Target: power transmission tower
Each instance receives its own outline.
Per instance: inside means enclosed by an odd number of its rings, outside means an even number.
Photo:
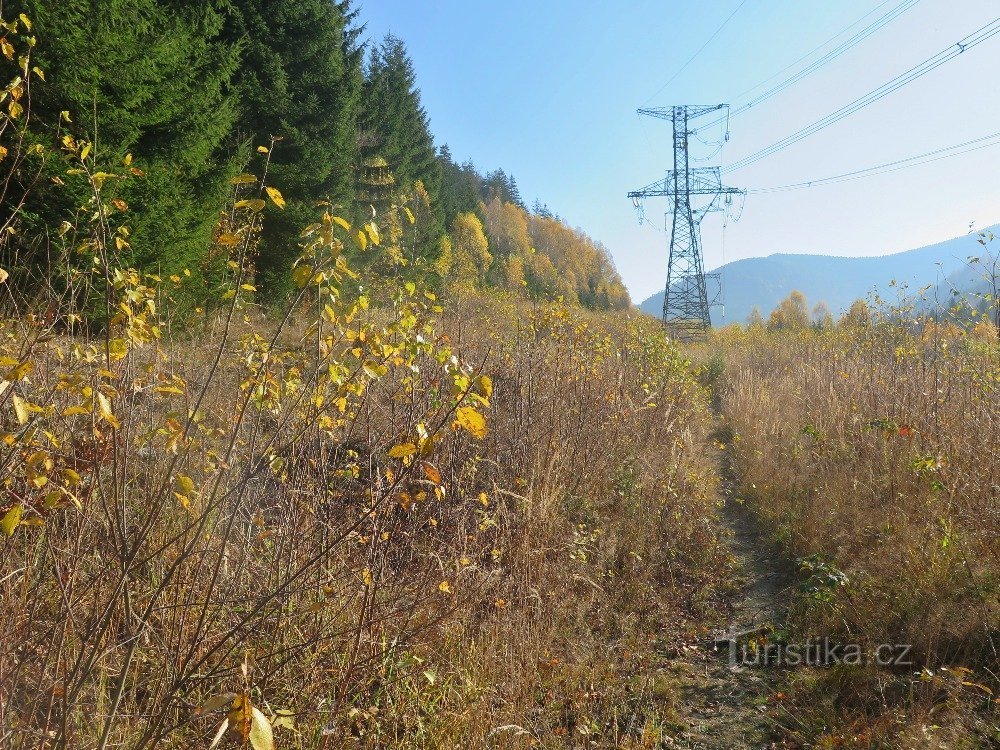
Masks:
[[[738,189],[723,186],[719,167],[689,168],[689,137],[693,131],[688,125],[691,120],[729,106],[725,104],[714,105],[683,105],[666,108],[640,109],[639,114],[665,119],[673,123],[673,149],[674,167],[664,179],[628,194],[638,208],[642,199],[649,197],[667,197],[672,199],[672,224],[667,278],[663,310],[663,321],[678,339],[689,341],[701,338],[711,326],[708,297],[699,232],[700,222],[707,213],[722,209],[721,196],[731,201],[731,196],[745,192]],[[692,196],[699,196],[708,202],[692,207]]]

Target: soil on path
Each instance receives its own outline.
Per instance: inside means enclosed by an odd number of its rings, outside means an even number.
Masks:
[[[738,665],[739,646],[733,648],[735,659],[731,658],[731,642],[745,641],[756,633],[780,629],[786,612],[787,572],[781,557],[757,527],[753,516],[737,497],[738,484],[729,449],[727,445],[719,454],[720,489],[720,535],[729,549],[731,586],[724,602],[728,623],[728,629],[716,633],[713,640],[688,651],[669,666],[675,677],[678,730],[664,746],[692,750],[759,750],[773,747],[776,740],[769,715],[773,707],[773,697],[780,688],[781,674],[771,670]],[[712,436],[716,443],[727,443],[725,429]]]

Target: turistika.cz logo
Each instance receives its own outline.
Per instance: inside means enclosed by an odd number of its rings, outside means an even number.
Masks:
[[[840,664],[849,665],[874,665],[887,668],[905,668],[914,665],[910,656],[912,646],[908,644],[881,644],[872,649],[867,649],[859,643],[838,643],[825,638],[809,639],[801,643],[783,643],[759,641],[740,642],[729,640],[729,666],[787,668],[804,667],[822,667]]]

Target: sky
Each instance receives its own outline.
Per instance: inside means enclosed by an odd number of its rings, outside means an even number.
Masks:
[[[817,47],[836,39],[797,66],[804,66],[897,5],[903,0],[725,0],[713,3],[672,0],[625,0],[616,4],[586,0],[371,0],[359,4],[366,38],[377,39],[389,32],[405,40],[437,144],[448,144],[456,161],[472,160],[482,173],[500,167],[514,176],[529,207],[537,197],[566,221],[605,244],[636,303],[664,287],[667,260],[666,199],[647,200],[643,225],[626,193],[661,179],[672,164],[671,123],[635,114],[638,107],[729,103],[735,108],[754,96],[746,93]],[[924,246],[1000,222],[1000,150],[999,146],[865,179],[801,190],[751,195],[733,206],[728,219],[713,213],[701,225],[706,268],[738,259],[787,252],[874,256]],[[997,35],[860,111],[774,155],[724,176],[728,186],[756,189],[803,182],[905,158],[1000,131],[1000,39]],[[730,137],[720,155],[696,166],[733,163],[816,121],[942,51],[1000,16],[1000,0],[921,0],[890,24],[808,77],[729,122]],[[696,155],[709,158],[716,149],[699,145]],[[794,66],[770,85],[797,71]],[[705,140],[721,136],[722,125]]]

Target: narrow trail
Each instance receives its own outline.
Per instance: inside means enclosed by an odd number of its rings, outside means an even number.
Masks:
[[[714,642],[689,651],[671,666],[677,681],[677,713],[684,728],[666,746],[688,750],[759,750],[773,747],[773,728],[768,716],[770,703],[779,686],[780,673],[732,663],[730,644],[782,627],[786,610],[787,579],[780,557],[758,528],[750,511],[737,497],[738,481],[733,464],[727,431],[722,427],[712,437],[713,441],[726,444],[724,451],[715,449],[720,477],[720,535],[727,546],[731,561],[729,569],[732,585],[724,600],[728,627],[715,635]],[[738,654],[738,646],[731,651],[734,657]]]

